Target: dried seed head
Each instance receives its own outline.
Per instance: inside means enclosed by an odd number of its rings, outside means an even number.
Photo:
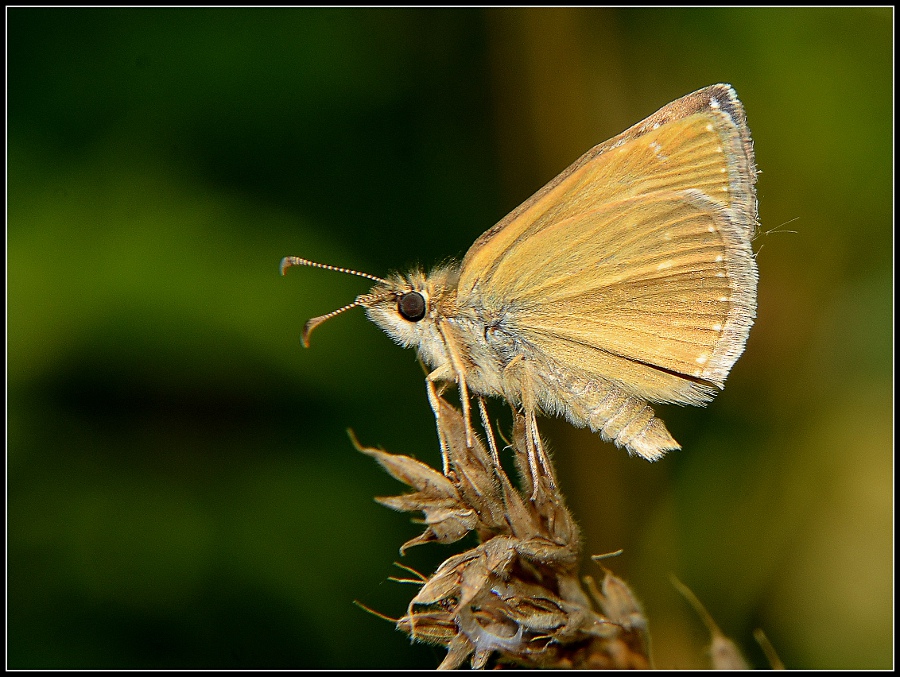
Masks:
[[[483,668],[490,659],[527,667],[562,668],[648,668],[646,623],[636,602],[628,603],[623,582],[603,580],[610,596],[614,587],[621,619],[610,618],[601,601],[596,608],[578,580],[577,570],[580,551],[579,531],[555,483],[539,476],[537,487],[532,486],[522,417],[517,414],[512,446],[522,486],[519,491],[477,437],[468,445],[463,414],[439,397],[439,431],[448,455],[448,472],[446,476],[416,460],[357,445],[358,449],[376,459],[392,476],[415,490],[409,494],[375,499],[392,509],[424,512],[425,532],[404,544],[403,549],[431,541],[452,543],[474,530],[482,541],[474,549],[449,557],[423,585],[411,601],[406,615],[397,621],[397,627],[419,641],[442,645],[449,650],[440,668],[455,669],[468,659],[473,668]],[[488,439],[492,442],[493,431],[487,430]]]

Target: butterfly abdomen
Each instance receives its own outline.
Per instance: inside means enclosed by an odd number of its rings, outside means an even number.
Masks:
[[[561,372],[556,375],[553,400],[541,402],[545,410],[556,410],[565,413],[570,422],[581,427],[587,427],[600,434],[601,438],[625,449],[630,453],[652,461],[660,459],[667,451],[679,449],[680,445],[674,440],[661,420],[656,417],[652,408],[643,400],[629,394],[610,382],[597,378],[587,378]]]

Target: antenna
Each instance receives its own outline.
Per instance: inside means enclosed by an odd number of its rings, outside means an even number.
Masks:
[[[316,327],[329,319],[350,309],[364,304],[370,298],[367,294],[365,297],[359,297],[353,302],[343,307],[329,313],[325,315],[310,319],[305,325],[302,334],[301,339],[304,347],[309,348],[309,337],[311,333]]]
[[[354,275],[366,278],[387,285],[388,281],[373,275],[345,268],[314,262],[303,258],[291,256],[286,256],[281,261],[280,266],[281,274],[284,275],[287,268],[298,265],[313,267]]]
[[[374,295],[366,294],[358,296],[354,302],[325,315],[310,319],[304,326],[301,339],[304,347],[308,348],[310,333],[319,325],[335,316],[360,305],[365,306],[387,297],[383,294]],[[382,278],[350,269],[319,263],[298,257],[286,256],[281,260],[280,269],[282,275],[284,275],[288,267],[300,265],[324,269],[359,276],[389,286],[389,282]]]

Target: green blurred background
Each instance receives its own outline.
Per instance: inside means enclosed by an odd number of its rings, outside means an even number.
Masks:
[[[8,666],[19,668],[434,668],[445,652],[409,642],[388,623],[353,606],[354,599],[396,618],[415,590],[389,581],[400,545],[420,528],[371,500],[402,488],[352,446],[344,430],[351,426],[364,443],[438,463],[438,449],[421,370],[412,352],[398,348],[356,310],[319,328],[309,351],[298,343],[304,320],[341,306],[369,287],[365,280],[305,268],[279,277],[278,260],[287,253],[380,274],[462,255],[475,238],[586,150],[690,91],[715,82],[733,83],[747,110],[760,170],[759,311],[747,348],[720,396],[706,409],[657,408],[684,449],[650,465],[557,420],[542,423],[589,555],[625,549],[610,565],[645,602],[658,667],[707,666],[705,627],[668,581],[672,572],[689,586],[757,668],[768,665],[751,632],[762,627],[787,665],[794,668],[889,668],[893,662],[892,255],[893,9],[541,9],[479,10],[287,9],[8,9]],[[411,550],[403,562],[427,573],[455,549],[435,545]]]

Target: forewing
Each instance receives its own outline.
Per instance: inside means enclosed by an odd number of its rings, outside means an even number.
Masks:
[[[497,270],[522,241],[559,222],[596,210],[606,204],[656,192],[670,192],[695,189],[732,210],[730,218],[744,240],[749,241],[756,229],[755,169],[752,147],[743,109],[732,88],[727,85],[713,85],[675,101],[616,137],[593,148],[518,208],[476,240],[462,261],[458,295],[461,305],[477,303],[481,296],[495,294]]]

